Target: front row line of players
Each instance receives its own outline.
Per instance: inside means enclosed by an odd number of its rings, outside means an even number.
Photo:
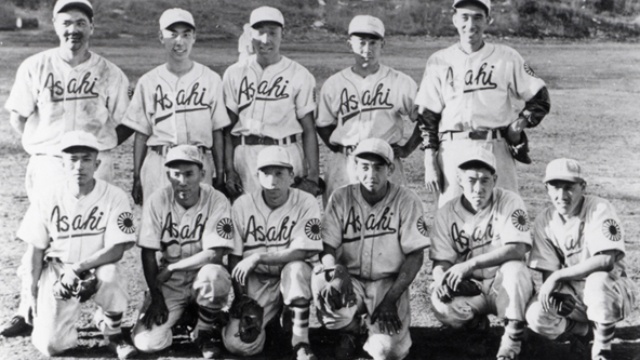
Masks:
[[[225,350],[244,357],[260,353],[265,345],[265,328],[280,315],[297,359],[315,359],[308,337],[310,306],[315,306],[321,326],[341,333],[334,357],[341,360],[356,356],[359,334],[367,334],[363,349],[375,359],[403,359],[411,350],[409,287],[423,264],[423,252],[430,246],[434,280],[430,289],[434,314],[443,324],[456,328],[486,329],[488,313],[505,319],[505,330],[496,359],[517,359],[525,326],[552,340],[567,332],[583,343],[593,330],[592,359],[610,359],[615,325],[631,313],[638,295],[636,285],[626,276],[623,261],[625,247],[618,217],[608,201],[585,194],[586,183],[576,160],[558,159],[548,164],[544,180],[552,204],[531,225],[523,201],[516,193],[496,187],[495,158],[489,151],[468,152],[458,166],[458,183],[463,193],[439,210],[432,230],[425,224],[421,202],[413,191],[389,181],[394,169],[393,148],[381,139],[363,140],[354,151],[358,183],[341,187],[332,194],[323,216],[314,196],[292,187],[295,171],[286,149],[272,145],[258,152],[255,171],[261,188],[238,198],[232,206],[224,195],[201,181],[205,173],[201,151],[195,146],[181,145],[169,149],[165,161],[168,185],[152,195],[144,209],[137,244],[141,249],[143,271],[149,290],[131,335],[132,345],[122,334],[120,326],[128,299],[125,282],[121,280],[118,262],[136,240],[132,213],[126,194],[118,187],[93,177],[100,164],[98,139],[88,133],[74,130],[64,135],[61,148],[66,184],[33,200],[16,235],[29,245],[23,283],[29,289],[27,298],[33,317],[33,345],[45,355],[55,355],[76,346],[79,303],[92,297],[98,307],[94,320],[120,358],[131,358],[137,351],[156,352],[172,345],[172,330],[192,303],[197,303],[197,320],[191,334],[205,358],[218,358]],[[260,312],[228,315],[225,310],[232,287],[237,301],[249,297],[257,302]],[[542,272],[544,281],[535,298],[533,281],[524,259],[529,251],[528,267]],[[93,278],[93,287],[79,288]]]

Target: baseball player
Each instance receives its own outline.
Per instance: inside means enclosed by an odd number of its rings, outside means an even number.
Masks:
[[[412,137],[403,145],[398,145],[402,141],[405,120],[415,121],[417,116],[413,103],[417,90],[416,82],[405,74],[380,63],[380,56],[385,44],[385,28],[381,20],[375,17],[366,15],[357,15],[350,21],[348,43],[354,54],[354,65],[328,78],[322,86],[316,121],[317,131],[323,141],[332,152],[329,161],[332,165],[324,170],[327,189],[324,194],[325,204],[333,190],[347,184],[358,182],[355,171],[355,160],[351,153],[360,141],[369,138],[379,138],[391,143],[395,153],[394,171],[391,180],[398,185],[406,184],[406,180],[400,159],[408,156],[420,144],[421,134],[416,121]]]
[[[220,76],[209,68],[192,60],[190,56],[196,37],[196,27],[192,14],[182,9],[174,8],[164,11],[159,20],[160,28],[160,42],[164,48],[167,62],[155,68],[142,76],[138,82],[130,105],[123,119],[123,124],[136,131],[134,147],[134,177],[132,193],[135,203],[140,204],[156,190],[168,186],[168,180],[164,174],[164,159],[169,148],[176,145],[188,144],[197,146],[202,151],[205,174],[202,178],[203,182],[211,184],[213,174],[223,174],[223,151],[224,147],[222,129],[230,123],[223,101],[222,84]],[[216,186],[222,184],[223,176],[216,176],[219,182]]]
[[[280,48],[284,27],[284,19],[280,10],[264,5],[252,11],[250,18],[250,24],[252,28],[252,42],[255,54],[249,57],[248,61],[235,63],[226,70],[223,77],[225,102],[232,124],[225,132],[225,166],[227,191],[234,198],[243,192],[250,193],[261,189],[255,170],[257,155],[265,146],[278,145],[286,149],[294,167],[294,173],[319,186],[318,146],[314,121],[314,112],[316,107],[315,92],[315,79],[309,71],[298,63],[280,54]],[[317,189],[304,189],[312,192]]]
[[[335,355],[339,359],[353,359],[356,349],[355,340],[363,324],[368,329],[368,338],[363,348],[375,359],[403,359],[408,355],[411,345],[409,329],[411,319],[409,287],[422,265],[424,249],[428,248],[430,241],[427,226],[424,221],[422,205],[417,195],[410,190],[389,181],[394,168],[394,154],[391,146],[383,140],[372,138],[361,141],[352,154],[355,158],[356,172],[359,183],[347,185],[336,190],[331,196],[323,218],[322,236],[324,248],[321,258],[322,264],[315,267],[312,282],[312,288],[318,318],[325,328],[339,331],[341,337]]]
[[[124,341],[120,327],[123,313],[127,308],[128,296],[125,283],[120,280],[118,262],[135,240],[133,220],[130,204],[124,191],[115,186],[93,177],[101,162],[97,157],[101,144],[92,134],[82,131],[71,131],[62,136],[60,143],[65,181],[49,191],[38,193],[31,203],[17,232],[17,237],[28,244],[27,256],[29,260],[23,279],[23,284],[29,291],[22,301],[29,305],[33,316],[32,344],[45,356],[54,356],[77,345],[77,332],[75,324],[80,314],[80,302],[92,297],[98,306],[94,319],[98,328],[106,337],[110,348],[122,359],[135,355],[135,349]],[[83,293],[78,287],[81,277],[94,277],[95,290]]]
[[[216,358],[222,353],[221,330],[224,325],[224,315],[221,309],[226,305],[231,283],[230,274],[222,264],[222,258],[233,246],[233,226],[230,216],[230,204],[224,195],[205,183],[201,183],[205,173],[201,150],[196,145],[178,145],[168,150],[165,160],[170,185],[155,192],[147,201],[147,206],[143,207],[142,224],[137,244],[141,249],[143,270],[149,289],[140,315],[132,333],[134,345],[142,352],[157,352],[172,345],[172,328],[181,318],[187,306],[194,302],[198,304],[198,321],[192,334],[205,359]],[[156,259],[157,251],[162,253],[159,264]]]
[[[472,330],[481,330],[488,324],[486,314],[492,313],[505,321],[505,330],[497,355],[497,360],[516,359],[520,353],[525,324],[525,308],[533,292],[532,277],[523,260],[531,245],[529,222],[524,202],[516,193],[497,187],[496,160],[491,150],[469,148],[465,153],[459,165],[458,183],[463,193],[443,206],[437,213],[430,257],[433,262],[433,279],[431,300],[436,318],[444,324],[454,328],[466,328]]]
[[[262,189],[243,195],[235,201],[232,208],[233,222],[236,230],[233,252],[228,257],[237,296],[244,294],[257,301],[264,310],[260,328],[253,338],[245,338],[241,332],[242,328],[241,319],[231,318],[222,338],[228,351],[241,356],[255,355],[263,350],[266,336],[265,328],[281,309],[283,303],[292,314],[293,322],[291,343],[297,360],[316,359],[310,348],[308,335],[311,288],[310,284],[312,267],[305,261],[322,250],[320,212],[319,205],[313,196],[298,189],[290,188],[294,178],[294,162],[290,157],[290,151],[281,146],[269,146],[261,150],[256,160],[256,171]]]
[[[113,167],[112,150],[130,136],[132,132],[119,123],[129,102],[128,93],[129,83],[127,78],[118,67],[101,56],[89,50],[89,42],[94,29],[92,4],[86,0],[59,0],[53,8],[53,25],[59,40],[59,47],[36,54],[26,59],[18,69],[15,81],[4,108],[10,112],[9,118],[12,126],[21,136],[24,149],[30,156],[26,171],[25,182],[27,195],[32,202],[38,192],[51,189],[58,183],[65,180],[59,146],[63,134],[73,130],[85,130],[98,138],[101,166],[96,169],[96,178],[113,182]],[[21,301],[17,314],[0,331],[3,336],[14,336],[31,331],[28,310]],[[23,257],[21,269],[27,260]]]
[[[486,43],[483,38],[484,31],[492,22],[490,0],[454,0],[453,7],[454,13],[452,19],[460,38],[459,42],[432,55],[427,62],[425,72],[415,102],[419,109],[423,130],[425,154],[425,183],[428,190],[439,194],[439,207],[461,194],[455,179],[460,156],[465,148],[482,148],[492,151],[496,159],[497,187],[518,192],[514,156],[526,163],[531,161],[525,151],[529,149],[522,129],[537,126],[550,109],[549,96],[544,81],[537,77],[532,69],[514,49],[506,46]]]
[[[601,198],[585,194],[586,182],[582,174],[580,164],[575,160],[562,158],[551,161],[546,168],[545,185],[552,204],[537,217],[533,230],[533,247],[529,260],[529,266],[542,273],[543,283],[534,302],[528,308],[526,316],[530,329],[550,339],[554,339],[564,333],[576,335],[577,344],[588,345],[587,336],[592,323],[594,339],[590,357],[595,360],[613,359],[611,345],[614,336],[616,323],[629,316],[640,298],[637,285],[626,275],[624,262],[625,250],[624,236],[617,213],[609,202]]]

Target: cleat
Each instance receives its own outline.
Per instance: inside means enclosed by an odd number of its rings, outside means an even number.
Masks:
[[[354,334],[346,333],[340,333],[340,339],[337,347],[336,348],[335,353],[336,359],[341,360],[345,360],[354,358],[357,351],[356,337]]]
[[[212,331],[200,330],[196,339],[195,342],[202,354],[203,358],[208,359],[213,359],[217,358],[221,356],[223,352],[222,347],[222,340],[219,338],[214,338],[214,335]]]
[[[0,332],[0,335],[6,337],[27,336],[31,334],[33,327],[25,321],[24,317],[17,315],[11,318],[5,325]]]
[[[294,355],[294,360],[317,360],[317,358],[313,353],[311,350],[310,345],[306,343],[300,343],[295,345],[293,349]]]
[[[501,340],[500,347],[496,356],[496,360],[517,360],[519,356],[521,349],[522,345],[522,341],[517,341],[512,339],[508,334],[504,334]]]
[[[136,348],[126,340],[123,334],[116,334],[118,335],[107,336],[107,342],[108,340],[107,346],[111,351],[115,353],[120,360],[130,359],[136,356],[138,352]]]

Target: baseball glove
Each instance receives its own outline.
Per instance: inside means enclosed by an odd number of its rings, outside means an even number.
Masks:
[[[54,298],[61,300],[67,300],[73,297],[78,297],[81,303],[91,298],[97,291],[97,287],[98,281],[93,271],[85,271],[79,275],[67,268],[60,276],[53,286]]]
[[[255,300],[246,295],[243,295],[235,298],[229,311],[229,314],[231,318],[239,319],[239,327],[237,335],[243,343],[254,343],[260,334],[262,329],[264,310]]]
[[[558,315],[565,317],[572,313],[576,306],[575,298],[571,295],[557,292],[551,294],[552,303],[555,307]]]
[[[530,164],[533,162],[529,156],[529,140],[524,131],[522,131],[521,136],[520,142],[515,143],[508,138],[510,137],[505,137],[509,150],[512,156],[515,160],[525,164]]]
[[[443,303],[447,303],[451,302],[453,298],[463,296],[467,297],[480,295],[482,292],[481,284],[473,280],[467,279],[460,282],[456,288],[457,289],[452,289],[447,285],[445,284],[449,290],[447,294],[440,299]]]
[[[292,186],[293,188],[297,188],[304,191],[309,193],[314,196],[318,196],[323,194],[326,189],[326,185],[323,179],[320,177],[318,183],[308,179],[307,177],[302,177],[296,176],[294,179],[294,183]]]
[[[319,290],[319,302],[324,305],[329,305],[331,309],[338,310],[344,307],[349,307],[355,304],[356,300],[350,276],[345,266],[341,265],[337,265],[333,268],[322,268],[316,270],[323,271],[327,282],[325,286]]]

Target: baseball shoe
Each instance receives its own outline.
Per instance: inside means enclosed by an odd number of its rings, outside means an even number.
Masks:
[[[612,350],[601,350],[591,358],[593,359],[591,360],[613,360],[613,354]]]
[[[499,349],[496,356],[496,360],[517,360],[522,346],[522,341],[517,341],[512,339],[509,335],[505,333],[502,338]]]
[[[6,337],[26,336],[31,334],[33,327],[25,321],[24,317],[17,315],[15,315],[6,323],[0,331],[0,335]]]
[[[311,349],[309,344],[305,343],[299,343],[294,346],[293,350],[294,354],[294,360],[317,360],[317,358],[313,353]]]
[[[124,335],[121,332],[120,334],[108,336],[106,341],[108,341],[107,346],[111,351],[115,353],[120,360],[130,359],[136,356],[138,353],[137,349],[125,339]]]
[[[338,345],[335,350],[336,359],[341,360],[353,359],[357,351],[357,339],[355,334],[353,334],[342,332],[340,335],[340,339]]]
[[[196,339],[195,342],[202,354],[203,358],[208,359],[213,359],[217,358],[221,356],[223,352],[222,345],[222,341],[220,337],[215,337],[213,332],[208,330],[200,330]]]

